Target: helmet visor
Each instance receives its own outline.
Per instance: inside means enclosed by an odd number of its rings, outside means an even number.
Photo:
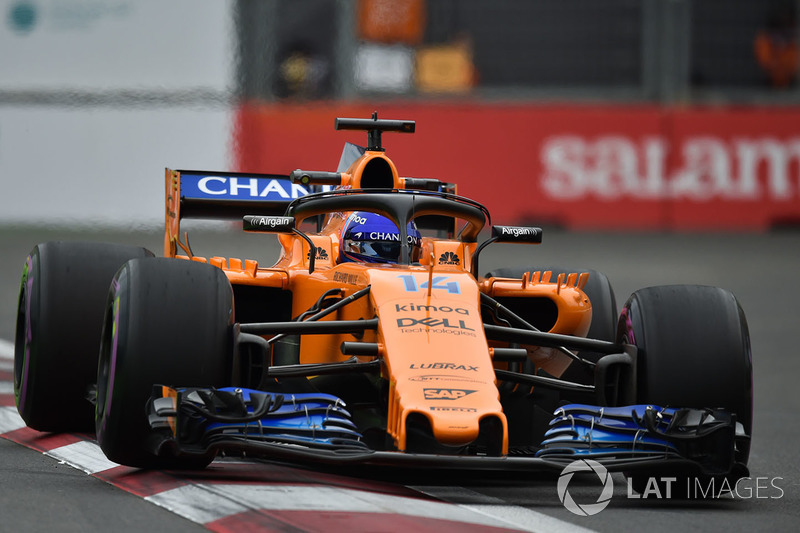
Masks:
[[[362,240],[364,241],[349,240],[347,244],[347,251],[365,256],[376,262],[384,262],[397,263],[400,257],[401,251],[401,243],[393,241]]]

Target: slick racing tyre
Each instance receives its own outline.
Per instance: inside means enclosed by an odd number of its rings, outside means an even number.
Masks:
[[[633,293],[622,310],[618,328],[618,341],[637,345],[637,403],[646,403],[666,407],[723,408],[732,412],[743,426],[746,434],[752,435],[752,366],[749,333],[744,313],[734,295],[726,290],[714,287],[689,285],[653,287],[639,290]],[[749,455],[749,438],[737,442],[736,461],[746,465]]]
[[[744,313],[733,294],[723,289],[707,286],[676,285],[651,287],[634,292],[622,309],[618,329],[618,341],[638,346],[636,400],[640,404],[653,404],[661,407],[722,408],[734,413],[738,422],[742,424],[746,437],[736,437],[734,455],[736,463],[747,465],[752,431],[752,366],[749,333]],[[691,491],[692,479],[706,483],[713,477],[681,472],[669,470],[669,476],[677,477],[675,497],[693,498],[701,497]],[[628,473],[632,487],[646,498],[648,489],[662,471]],[[732,472],[724,476],[732,486],[747,471],[735,466]]]
[[[19,413],[29,427],[47,432],[80,431],[92,432],[94,427],[94,407],[87,398],[89,387],[95,383],[100,340],[106,299],[110,282],[119,268],[130,259],[152,257],[152,253],[144,248],[95,242],[47,242],[34,247],[24,265],[19,296],[15,339],[14,392]]]
[[[113,280],[108,299],[97,373],[98,384],[96,426],[97,440],[106,456],[114,462],[139,468],[193,468],[206,466],[214,457],[191,458],[155,455],[146,407],[154,385],[158,384],[176,387],[216,387],[229,385],[233,339],[233,311],[232,288],[223,271],[210,265],[179,259],[160,258],[129,261]]]

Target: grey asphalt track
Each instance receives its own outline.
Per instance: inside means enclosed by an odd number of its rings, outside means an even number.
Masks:
[[[686,503],[672,500],[644,500],[628,498],[623,480],[615,476],[615,492],[610,504],[601,514],[580,518],[567,512],[557,499],[554,480],[468,482],[459,478],[457,487],[437,479],[415,480],[415,484],[460,504],[502,504],[532,509],[570,524],[598,531],[619,531],[622,527],[652,532],[729,531],[797,531],[800,526],[800,462],[798,458],[800,435],[799,355],[794,338],[800,331],[800,231],[792,230],[763,234],[735,233],[715,234],[575,233],[546,229],[542,246],[493,245],[481,256],[482,271],[502,266],[556,264],[600,270],[607,275],[615,289],[619,307],[635,289],[653,285],[683,283],[715,285],[730,289],[738,298],[749,320],[755,373],[755,425],[750,464],[753,479],[751,497]],[[0,530],[35,531],[82,531],[91,529],[137,530],[198,530],[202,528],[29,449],[0,439]],[[95,240],[145,245],[160,255],[163,240],[160,231],[114,231],[83,232],[57,228],[16,228],[0,228],[0,340],[13,341],[19,275],[26,256],[35,243],[50,240]],[[276,248],[270,237],[247,235],[243,245],[256,253],[242,254],[238,243],[213,232],[205,241],[192,233],[192,245],[198,255],[208,254],[253,257],[264,260],[275,257]]]

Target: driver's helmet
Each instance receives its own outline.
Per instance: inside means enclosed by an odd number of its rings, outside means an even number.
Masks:
[[[340,250],[339,259],[342,262],[397,263],[401,254],[401,236],[397,226],[386,217],[371,212],[353,212],[347,218],[340,236]],[[411,263],[419,260],[421,245],[421,235],[412,220],[407,227],[408,242],[411,252]]]

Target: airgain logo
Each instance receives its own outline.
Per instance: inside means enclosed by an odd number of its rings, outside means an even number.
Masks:
[[[328,260],[328,255],[326,250],[322,248],[316,247],[317,253],[315,257],[315,260]],[[311,256],[311,252],[310,249],[307,255],[307,259],[309,259],[309,261]]]
[[[438,263],[441,265],[460,265],[460,259],[456,253],[452,252],[444,252],[440,257]]]
[[[613,494],[613,481],[611,475],[604,466],[597,462],[589,459],[579,459],[567,465],[561,473],[557,485],[557,492],[560,500],[567,510],[577,515],[584,516],[592,516],[602,511],[608,505]],[[602,488],[600,495],[594,503],[577,503],[567,489],[573,477],[576,472],[593,473],[599,478]]]

